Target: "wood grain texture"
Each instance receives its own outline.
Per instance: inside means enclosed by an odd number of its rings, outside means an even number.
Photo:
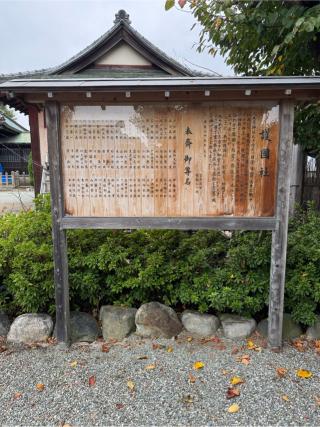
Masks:
[[[168,217],[260,216],[273,217],[275,204],[275,183],[279,134],[278,121],[278,108],[275,103],[243,102],[219,102],[221,103],[145,104],[106,106],[62,106],[61,122],[65,209],[67,215],[82,217]]]
[[[52,228],[54,259],[54,274],[55,288],[56,310],[56,335],[58,342],[69,344],[70,340],[70,320],[69,297],[68,274],[67,242],[66,237],[66,232],[60,226],[61,220],[64,215],[63,185],[62,182],[61,159],[62,156],[60,142],[61,142],[60,133],[59,115],[60,108],[58,102],[46,102],[46,118],[48,133],[48,151],[50,166],[50,178],[52,214]]]
[[[294,103],[287,101],[280,104],[280,137],[278,173],[277,185],[276,228],[272,234],[271,266],[270,279],[268,335],[269,346],[274,349],[279,349],[282,345],[283,308],[286,266],[288,225],[289,209],[290,179],[290,173],[293,139]]]

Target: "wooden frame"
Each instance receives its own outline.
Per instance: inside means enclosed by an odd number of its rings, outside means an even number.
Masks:
[[[59,342],[69,343],[70,338],[69,325],[69,298],[66,229],[88,228],[125,229],[143,228],[176,229],[265,230],[273,230],[271,259],[269,317],[269,324],[268,337],[270,346],[274,349],[280,349],[282,341],[283,301],[286,265],[287,234],[288,222],[290,181],[289,177],[292,146],[294,105],[292,100],[280,101],[280,138],[278,167],[276,217],[252,217],[176,218],[145,218],[124,217],[120,218],[74,217],[67,217],[64,211],[63,188],[61,165],[60,112],[59,102],[53,101],[47,101],[45,105],[48,134],[53,228],[54,258],[54,274],[56,290],[56,306],[57,338]]]

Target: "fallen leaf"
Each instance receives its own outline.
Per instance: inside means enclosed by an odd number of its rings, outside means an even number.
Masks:
[[[96,378],[93,374],[91,377],[90,375],[88,382],[89,380],[89,386],[91,387],[95,386],[96,382]]]
[[[127,382],[127,386],[130,391],[130,392],[134,392],[135,390],[135,383],[133,381],[129,380]]]
[[[315,400],[318,406],[320,406],[320,397],[319,396],[315,396]]]
[[[320,349],[320,340],[314,340],[314,347],[318,349]]]
[[[193,368],[196,370],[202,369],[205,365],[204,363],[200,361],[196,361],[193,365]]]
[[[189,375],[189,382],[192,384],[196,382],[196,377],[191,374],[190,372]]]
[[[250,356],[248,355],[242,355],[239,359],[238,357],[238,362],[239,360],[242,364],[246,365],[250,364],[251,360],[250,361]]]
[[[164,348],[164,346],[157,343],[152,343],[152,348],[153,350],[162,349]]]
[[[285,377],[288,371],[288,369],[281,367],[280,367],[276,369],[276,374],[277,372],[278,377],[282,378]]]
[[[247,342],[247,349],[252,350],[254,350],[256,347],[255,343],[253,341],[249,340]]]
[[[313,375],[311,371],[307,370],[305,370],[301,369],[296,372],[298,373],[296,373],[298,377],[307,379],[312,377]]]
[[[289,397],[286,395],[282,395],[282,399],[285,401],[289,401]]]
[[[13,397],[14,399],[15,400],[20,399],[22,397],[22,393],[18,392],[16,392]]]
[[[144,355],[142,356],[140,356],[136,359],[141,360],[147,360],[148,358],[148,356]]]
[[[173,347],[169,346],[167,349],[168,354],[169,353],[173,352]]]
[[[238,412],[240,408],[238,404],[233,404],[228,408],[228,412],[230,413],[234,413]]]
[[[189,342],[191,342],[193,339],[193,337],[188,337],[187,340]]]
[[[149,364],[151,365],[147,365],[145,368],[145,370],[154,370],[156,368],[156,364]]]
[[[230,381],[232,385],[244,384],[243,383],[245,382],[242,378],[238,376],[233,376],[235,377],[232,377]]]
[[[234,387],[229,387],[227,391],[226,398],[229,399],[236,397],[238,397],[240,394],[240,390],[238,388]]]
[[[187,395],[183,397],[183,402],[189,404],[193,403],[193,397],[191,395]]]
[[[41,383],[37,383],[39,384],[36,384],[36,389],[39,391],[43,391],[45,389],[45,385]]]
[[[71,367],[74,368],[77,366],[78,362],[76,361],[72,361],[70,364]]]
[[[110,349],[110,347],[106,344],[108,343],[104,343],[101,347],[101,351],[104,353],[108,353]]]
[[[0,347],[0,353],[2,353],[6,351],[7,351],[8,348],[6,346],[2,345]]]
[[[232,355],[236,354],[240,351],[239,350],[237,347],[233,347],[232,351],[231,352]]]
[[[297,350],[301,352],[305,351],[307,347],[307,343],[300,339],[295,339],[292,344],[293,344],[293,345]]]
[[[120,410],[124,408],[124,404],[120,403],[116,403],[116,409]]]
[[[223,375],[227,375],[231,372],[230,371],[223,369],[221,370],[223,371],[221,371]]]

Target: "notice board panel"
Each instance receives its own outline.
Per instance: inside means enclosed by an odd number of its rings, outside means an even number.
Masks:
[[[269,102],[228,102],[178,104],[174,103],[92,106],[61,105],[61,138],[64,199],[66,215],[80,217],[195,217],[228,216],[266,217],[274,216],[279,136],[279,109],[277,103]]]

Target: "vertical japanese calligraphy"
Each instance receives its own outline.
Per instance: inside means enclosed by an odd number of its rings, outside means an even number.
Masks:
[[[106,106],[61,106],[62,163],[66,214],[76,216],[97,216],[172,217],[229,215],[238,216],[274,216],[279,130],[277,103],[262,103],[252,102],[231,102],[187,104],[150,104]]]

